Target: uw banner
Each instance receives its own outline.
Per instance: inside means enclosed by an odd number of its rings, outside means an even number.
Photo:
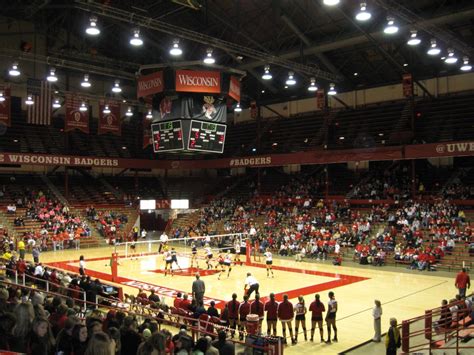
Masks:
[[[98,135],[109,133],[120,136],[121,134],[121,125],[120,104],[118,101],[106,100],[108,101],[100,100],[99,105],[99,110]],[[108,106],[108,111],[104,113],[104,109]]]
[[[0,102],[0,124],[10,128],[11,124],[11,90],[9,86],[5,86],[1,87],[0,85],[0,91],[3,92],[3,96],[4,100]]]
[[[78,95],[70,93],[66,93],[65,98],[65,107],[66,111],[65,122],[65,132],[71,131],[76,129],[81,131],[87,134],[89,133],[89,109],[86,111],[80,111],[80,107],[83,102],[86,102],[86,99]]]

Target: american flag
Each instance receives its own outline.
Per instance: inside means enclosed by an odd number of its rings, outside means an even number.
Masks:
[[[35,79],[28,79],[27,81],[28,95],[32,95],[34,103],[33,105],[28,105],[27,112],[27,123],[31,124],[42,125],[51,125],[52,101],[53,95],[51,85],[48,81],[43,81]]]

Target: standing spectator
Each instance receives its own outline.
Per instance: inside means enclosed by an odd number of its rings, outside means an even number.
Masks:
[[[455,287],[458,288],[459,294],[461,297],[465,297],[466,293],[466,289],[470,289],[470,278],[466,271],[466,268],[462,268],[461,272],[458,273],[456,277],[455,283]]]
[[[325,341],[324,340],[323,333],[323,318],[322,314],[325,312],[325,308],[324,303],[320,301],[320,295],[316,293],[315,297],[315,301],[313,301],[310,305],[309,309],[312,313],[312,317],[311,319],[312,323],[311,330],[311,336],[310,340],[314,342],[314,334],[316,326],[316,322],[317,323],[320,333],[321,342]]]
[[[80,256],[79,265],[79,272],[81,276],[84,276],[85,274],[85,263],[84,256],[82,255]]]
[[[35,264],[38,264],[39,262],[40,251],[38,247],[34,246],[36,247],[33,247],[32,252],[33,259]]]
[[[334,336],[333,341],[337,342],[338,341],[337,334],[336,319],[336,315],[338,307],[337,301],[335,299],[334,292],[330,291],[328,295],[329,297],[328,306],[328,310],[326,316],[326,320],[328,336],[326,343],[331,343],[331,325],[334,331]]]
[[[279,304],[277,313],[282,325],[282,329],[284,341],[286,344],[286,328],[290,329],[289,330],[290,336],[292,344],[297,344],[293,336],[292,322],[294,317],[294,311],[292,303],[288,299],[288,295],[284,293],[283,297],[283,301]]]
[[[25,258],[25,243],[23,239],[20,239],[18,243],[18,247],[19,253],[20,254],[19,258],[24,260]]]
[[[73,327],[72,332],[72,344],[71,342],[72,353],[75,355],[84,355],[85,352],[87,348],[88,333],[87,328],[85,325],[81,324],[77,324]]]
[[[27,354],[36,355],[49,355],[52,351],[54,340],[53,336],[52,336],[48,320],[46,318],[38,317],[34,319],[32,326],[32,331],[30,332],[28,345],[27,348]]]
[[[390,327],[386,335],[385,341],[386,349],[386,355],[396,355],[397,351],[397,348],[400,348],[401,344],[401,338],[399,330],[397,327],[397,321],[395,318],[391,318],[390,321]]]
[[[219,355],[235,355],[235,347],[233,343],[229,341],[226,340],[226,332],[222,330],[218,332],[218,340],[214,341],[212,345],[219,350]]]
[[[372,311],[372,315],[374,320],[374,329],[375,333],[373,339],[374,342],[380,342],[381,340],[381,319],[382,311],[381,302],[378,300],[374,300],[375,306]]]
[[[141,342],[141,337],[137,330],[137,323],[135,319],[130,316],[124,317],[123,323],[121,329],[121,334],[122,354],[136,354],[139,346]]]
[[[195,300],[197,305],[203,304],[203,299],[205,292],[205,283],[200,278],[200,274],[196,272],[195,278],[196,276],[196,280],[193,282],[192,287],[192,296],[194,300]]]

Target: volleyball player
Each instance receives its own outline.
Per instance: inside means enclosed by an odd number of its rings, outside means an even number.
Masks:
[[[199,265],[197,259],[197,248],[195,242],[192,242],[191,247],[192,247],[191,251],[192,249],[191,259],[191,263],[190,267],[192,268],[194,264],[194,262],[196,262],[196,266],[199,270]]]
[[[310,305],[309,309],[312,313],[311,324],[311,336],[310,340],[314,342],[314,334],[316,327],[317,323],[320,333],[321,342],[324,342],[323,331],[323,318],[322,314],[325,312],[325,308],[324,303],[320,301],[320,295],[316,293],[315,297],[315,301],[313,301]]]
[[[220,268],[220,272],[218,278],[219,281],[220,279],[221,274],[224,272],[225,269],[224,266],[224,259],[221,253],[219,253],[217,259],[216,269],[219,268]]]
[[[177,258],[177,253],[174,247],[173,249],[172,247],[171,252],[171,256],[172,260],[171,267],[172,268],[174,262],[176,264],[180,271],[182,270],[178,263]]]
[[[268,248],[267,248],[265,253],[264,254],[264,255],[266,259],[266,265],[267,277],[270,277],[270,271],[273,279],[274,275],[272,268],[272,262],[273,264],[272,257],[272,253],[270,252]]]
[[[334,336],[333,341],[337,342],[338,340],[337,336],[336,317],[338,306],[337,302],[335,298],[334,291],[333,293],[332,291],[328,293],[329,299],[328,304],[328,308],[326,316],[326,320],[328,336],[326,343],[331,343],[331,325],[334,331]]]
[[[307,311],[304,300],[303,296],[299,296],[298,299],[298,303],[294,306],[295,316],[295,340],[294,338],[295,343],[297,342],[299,325],[301,324],[303,329],[305,341],[307,341],[307,337],[306,322],[305,315]]]
[[[171,274],[171,276],[173,276],[172,259],[172,255],[170,251],[165,247],[164,255],[163,255],[165,262],[165,275],[166,277],[169,271]]]
[[[131,258],[133,261],[133,256],[134,258],[134,255],[137,260],[138,258],[136,254],[136,240],[134,236],[131,242],[130,249],[131,247]]]
[[[205,254],[206,260],[207,269],[212,269],[213,267],[211,262],[213,257],[212,250],[209,245],[210,244],[206,244],[204,250],[205,250]]]
[[[239,240],[240,239],[237,239],[234,245],[235,255],[234,262],[235,264],[240,263],[238,264],[242,265],[242,263],[240,259],[241,249],[241,244]]]
[[[237,299],[237,294],[233,292],[232,296],[232,300],[227,303],[227,305],[229,316],[229,325],[232,330],[231,331],[231,335],[233,339],[235,333],[235,329],[237,328],[239,321],[238,322],[239,316],[239,311],[240,303]]]
[[[248,302],[249,298],[247,295],[244,295],[242,304],[241,302],[239,308],[239,317],[240,321],[239,328],[239,340],[243,340],[244,339],[244,335],[243,331],[245,330],[246,326],[246,318],[247,316],[250,312],[250,303]]]
[[[229,278],[231,270],[232,270],[232,258],[230,252],[230,250],[229,249],[224,257],[224,267],[227,268],[227,278]]]

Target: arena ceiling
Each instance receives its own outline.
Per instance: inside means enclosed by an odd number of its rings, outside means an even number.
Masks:
[[[245,100],[258,99],[262,104],[311,96],[307,89],[311,77],[315,76],[318,86],[328,89],[329,83],[335,82],[338,92],[400,82],[403,73],[410,72],[419,80],[426,78],[460,73],[459,64],[449,66],[438,58],[429,57],[426,53],[431,38],[436,38],[444,54],[448,47],[453,47],[458,57],[469,56],[474,60],[474,1],[467,0],[365,0],[373,18],[361,24],[353,18],[363,1],[342,0],[338,6],[325,6],[321,0],[120,0],[88,1],[17,0],[3,3],[1,14],[14,26],[16,19],[35,22],[35,31],[47,36],[48,56],[67,60],[87,66],[96,66],[132,77],[141,65],[173,63],[177,61],[168,54],[174,38],[179,38],[183,53],[179,61],[199,61],[205,56],[207,47],[211,47],[217,63],[223,66],[243,70],[248,74],[242,80]],[[84,31],[91,15],[97,16],[101,34],[96,37],[87,36]],[[400,29],[398,33],[390,36],[382,33],[388,16],[393,16]],[[139,28],[145,44],[139,48],[130,47],[129,40],[135,28]],[[418,47],[411,47],[406,44],[411,29],[416,29],[422,42]],[[296,87],[284,88],[289,70],[294,70],[297,83]],[[265,82],[261,77],[265,64],[269,65],[274,79]],[[60,70],[78,70],[72,66]]]

